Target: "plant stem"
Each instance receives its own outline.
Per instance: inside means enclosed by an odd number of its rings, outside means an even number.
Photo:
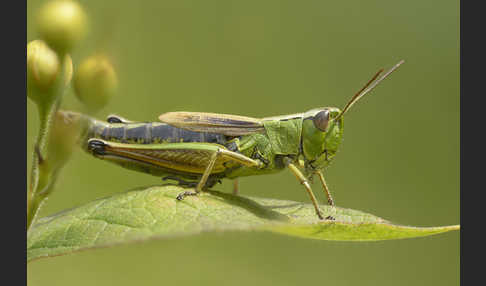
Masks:
[[[29,189],[27,195],[27,230],[29,229],[42,203],[46,196],[42,194],[46,193],[44,189],[49,185],[49,179],[50,175],[48,163],[44,155],[47,148],[50,129],[58,106],[56,102],[46,103],[46,106],[39,106],[40,126],[39,134],[37,138],[33,157],[33,161],[31,173],[31,180]]]
[[[40,122],[40,127],[33,155],[33,160],[31,172],[31,179],[29,188],[27,191],[27,231],[29,230],[42,204],[52,190],[57,172],[52,170],[49,165],[48,159],[46,156],[49,137],[53,122],[60,104],[65,88],[64,80],[65,66],[64,60],[61,60],[61,66],[60,75],[55,85],[48,93],[54,93],[56,96],[45,96],[53,99],[38,103],[38,107]],[[64,59],[64,54],[59,58]]]

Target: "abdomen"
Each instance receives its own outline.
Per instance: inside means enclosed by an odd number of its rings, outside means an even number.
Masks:
[[[226,144],[227,140],[226,136],[219,134],[203,132],[197,132],[186,130],[162,123],[155,122],[143,123],[131,123],[127,124],[123,123],[106,123],[98,121],[91,126],[87,136],[88,138],[98,138],[108,141],[124,143],[147,144],[173,143],[188,142],[199,142],[214,143],[222,145]]]

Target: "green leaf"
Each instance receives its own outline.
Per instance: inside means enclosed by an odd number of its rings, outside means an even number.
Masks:
[[[415,227],[395,225],[381,218],[359,211],[349,209],[321,206],[323,212],[334,217],[336,221],[320,221],[316,216],[312,205],[297,202],[271,199],[242,197],[213,191],[204,193],[199,196],[186,197],[183,201],[176,201],[176,195],[185,190],[175,186],[157,186],[131,191],[91,202],[83,206],[40,219],[28,232],[27,249],[27,261],[39,258],[66,254],[85,249],[158,238],[166,238],[215,231],[268,231],[306,238],[326,240],[359,241],[368,241],[407,238],[425,236],[459,229],[459,225],[442,227]]]

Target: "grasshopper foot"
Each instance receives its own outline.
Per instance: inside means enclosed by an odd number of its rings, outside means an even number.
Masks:
[[[186,191],[181,193],[175,198],[180,201],[184,199],[187,196],[194,196],[198,195],[198,192],[192,191]]]
[[[335,218],[331,216],[327,216],[325,219],[326,220],[330,220],[332,221],[337,220]]]

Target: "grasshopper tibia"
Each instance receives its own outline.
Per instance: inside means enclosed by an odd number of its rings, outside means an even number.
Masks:
[[[161,178],[164,181],[168,180],[172,180],[177,182],[178,186],[185,188],[194,188],[197,186],[198,182],[195,182],[187,181],[175,176],[166,176]],[[214,185],[218,183],[222,183],[223,182],[219,179],[212,178],[210,177],[206,183],[205,188],[210,188],[214,186]]]
[[[184,197],[197,195],[202,191],[206,184],[208,178],[210,174],[219,155],[222,153],[222,149],[218,149],[216,152],[211,155],[210,161],[203,174],[200,180],[195,189],[195,191],[186,191],[184,192],[179,194],[176,199],[180,201],[181,199],[182,201]]]
[[[194,182],[186,181],[175,176],[166,176],[162,178],[163,181],[170,180],[178,181],[177,182],[178,186],[184,187],[193,188],[197,186],[197,182]]]
[[[243,165],[253,167],[261,167],[263,163],[260,161],[254,160],[243,155],[222,148],[218,148],[211,156],[210,160],[199,182],[196,187],[194,192],[184,192],[178,195],[176,199],[181,200],[186,196],[191,195],[196,195],[202,191],[206,186],[206,184],[215,164],[219,157],[225,157],[230,159]]]
[[[316,172],[318,174],[319,178],[327,196],[328,204],[333,208],[331,209],[335,211],[335,206],[334,201],[332,197],[326,182],[321,170]],[[335,218],[331,216],[326,217],[327,220],[335,220]]]
[[[322,185],[325,191],[327,197],[328,203],[329,205],[334,207],[335,206],[334,201],[332,197],[326,182],[324,177],[322,173],[322,171],[317,171],[316,174],[318,175]]]
[[[322,215],[322,213],[318,205],[317,200],[314,194],[313,193],[308,181],[307,180],[300,170],[288,159],[286,163],[287,166],[301,183],[305,188],[309,195],[315,209],[315,211],[318,217],[322,220],[324,219]],[[326,219],[328,219],[327,216]]]

